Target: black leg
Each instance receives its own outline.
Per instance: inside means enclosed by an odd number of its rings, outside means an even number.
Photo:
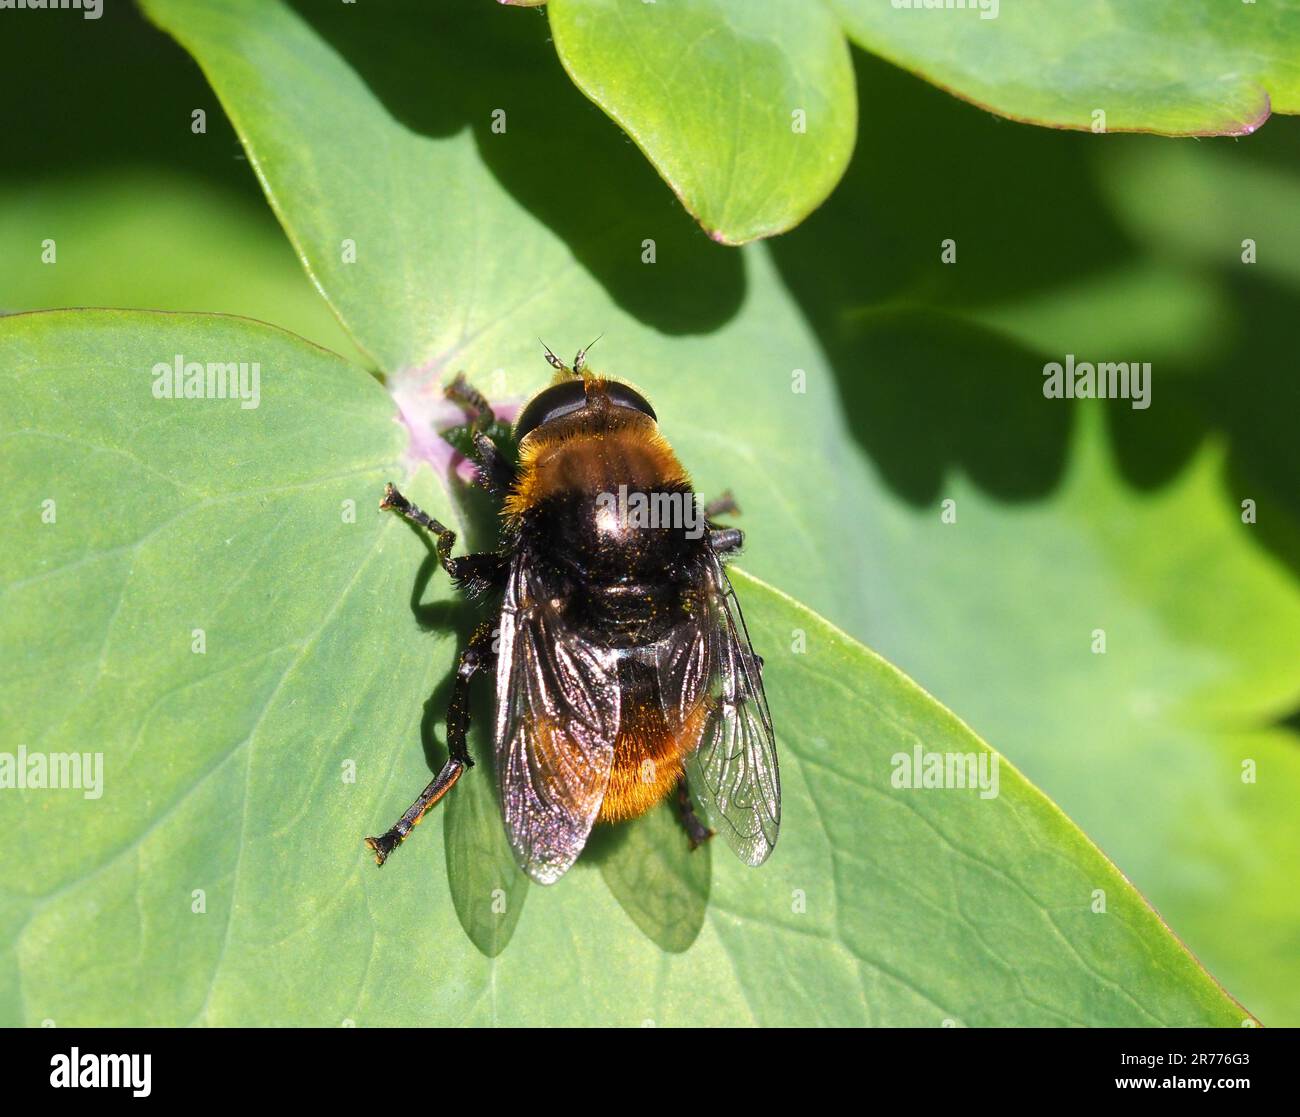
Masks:
[[[464,373],[460,371],[444,389],[445,396],[461,405],[469,417],[471,430],[475,432],[484,430],[492,424],[494,417],[491,407],[486,398],[466,380]]]
[[[482,432],[474,432],[473,439],[477,461],[479,480],[483,487],[493,494],[499,496],[504,495],[513,487],[517,479],[515,468],[505,457],[492,439]]]
[[[723,527],[716,524],[716,517],[729,514],[740,515],[740,510],[731,491],[727,490],[717,498],[706,503],[704,509],[705,520],[709,525],[709,543],[716,554],[724,554],[738,550],[743,544],[743,533],[740,529]]]
[[[506,571],[505,560],[497,554],[485,553],[453,558],[450,553],[456,538],[455,533],[411,503],[390,482],[380,503],[381,510],[393,510],[435,536],[435,549],[440,563],[454,580],[479,590],[502,584]]]
[[[680,776],[677,785],[677,805],[681,822],[687,833],[691,849],[694,850],[714,835],[714,831],[706,826],[696,814],[690,797],[686,776]]]
[[[737,550],[742,546],[744,537],[741,529],[731,528],[721,528],[709,530],[709,542],[715,553],[723,554]]]
[[[448,568],[458,588],[475,595],[481,595],[493,590],[504,590],[509,571],[509,561],[506,556],[493,552],[483,552],[450,559]]]
[[[464,771],[474,765],[467,748],[467,735],[470,721],[469,694],[471,680],[477,672],[495,663],[496,654],[492,649],[493,625],[485,624],[478,628],[460,657],[446,719],[448,761],[411,806],[389,830],[379,837],[366,837],[365,842],[375,854],[377,864],[381,865],[425,815],[454,785]]]
[[[514,468],[502,454],[496,444],[485,432],[495,419],[487,398],[467,381],[463,373],[458,373],[445,389],[445,395],[462,406],[469,416],[469,428],[476,455],[480,481],[485,489],[497,495],[502,495],[512,487],[516,479]]]
[[[455,533],[425,513],[417,506],[406,499],[392,483],[387,483],[379,509],[395,511],[411,522],[429,531],[435,538],[435,546],[440,563],[451,573],[449,564],[452,560],[450,554],[456,538]]]
[[[717,498],[705,504],[704,513],[707,520],[712,520],[720,516],[729,514],[740,515],[741,511],[732,493],[728,489]]]

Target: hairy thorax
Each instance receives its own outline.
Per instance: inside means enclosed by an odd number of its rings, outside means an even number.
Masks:
[[[647,620],[660,611],[672,612],[675,597],[690,580],[705,552],[705,521],[692,492],[690,480],[651,420],[625,412],[594,423],[588,416],[535,431],[521,447],[520,480],[506,502],[506,511],[524,549],[548,559],[545,574],[556,592],[572,599],[573,607],[590,612],[592,623]]]

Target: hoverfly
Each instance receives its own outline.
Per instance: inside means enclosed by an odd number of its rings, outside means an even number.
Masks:
[[[773,850],[780,823],[780,784],[773,728],[756,656],[722,560],[741,546],[742,531],[717,524],[713,517],[738,510],[729,496],[698,511],[690,479],[660,432],[652,405],[628,384],[589,373],[582,349],[570,368],[545,349],[557,376],[521,412],[514,428],[519,464],[512,463],[484,431],[494,418],[485,398],[458,376],[445,391],[467,411],[480,483],[502,499],[503,543],[498,551],[452,557],[455,534],[388,485],[381,505],[433,533],[438,560],[458,587],[473,594],[501,593],[498,624],[482,623],[460,656],[447,713],[448,761],[400,820],[382,836],[366,838],[380,865],[472,763],[466,744],[471,679],[495,668],[495,767],[506,832],[518,865],[540,884],[553,883],[569,869],[584,847],[594,823],[633,819],[674,793],[692,848],[712,834],[693,809],[697,802],[743,862],[759,866]]]

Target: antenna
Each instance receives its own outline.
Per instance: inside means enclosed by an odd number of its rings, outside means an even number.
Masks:
[[[539,337],[538,340],[545,351],[547,362],[557,370],[563,372],[568,371],[561,361]]]
[[[586,346],[579,350],[575,358],[573,367],[574,373],[581,374],[587,353],[591,347],[603,337],[603,332]]]

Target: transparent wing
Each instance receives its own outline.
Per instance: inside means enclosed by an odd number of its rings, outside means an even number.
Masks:
[[[522,558],[513,559],[502,612],[498,648],[495,742],[496,771],[507,835],[520,867],[541,884],[551,884],[566,872],[584,847],[608,786],[619,722],[618,664],[615,652],[594,647],[567,626],[557,604],[542,595]]]
[[[733,588],[715,555],[711,562],[709,585],[704,598],[698,638],[689,642],[680,662],[688,668],[675,702],[703,701],[704,713],[700,742],[686,760],[688,785],[718,830],[743,862],[755,866],[764,863],[775,845],[780,825],[780,780],[774,733],[760,672]],[[669,686],[667,673],[662,675],[663,685]]]

